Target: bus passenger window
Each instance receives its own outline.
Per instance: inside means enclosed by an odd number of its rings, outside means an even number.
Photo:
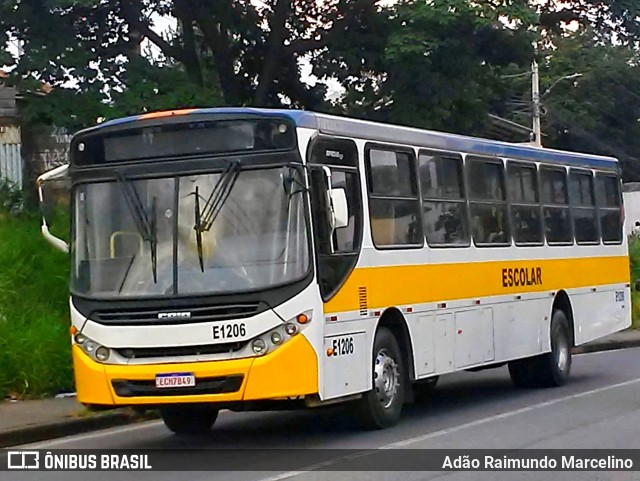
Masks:
[[[462,158],[456,154],[428,152],[421,151],[419,155],[419,172],[423,201],[423,221],[427,241],[430,246],[468,246],[470,241],[463,176]]]
[[[511,237],[507,213],[504,176],[504,167],[501,161],[478,158],[467,158],[466,167],[469,190],[471,222],[471,230],[474,241],[478,246],[503,245],[510,245]]]
[[[511,209],[514,241],[518,245],[542,245],[543,239],[542,222],[540,211],[536,166],[508,162],[507,173],[509,197],[512,205]]]
[[[604,243],[622,243],[622,219],[620,185],[619,179],[614,175],[609,175],[598,173],[596,175],[596,194],[602,237]]]
[[[366,165],[370,199],[369,204],[371,228],[374,245],[378,247],[405,246],[422,246],[422,240],[419,199],[413,155],[407,152],[399,152],[388,150],[370,149],[367,154],[367,160]]]
[[[572,209],[575,235],[578,244],[599,243],[599,234],[597,214],[595,204],[593,185],[593,175],[589,172],[571,169],[569,179],[569,197]]]
[[[542,201],[543,205],[543,215],[546,239],[549,244],[573,244],[573,236],[569,206],[566,170],[559,168],[540,167]]]

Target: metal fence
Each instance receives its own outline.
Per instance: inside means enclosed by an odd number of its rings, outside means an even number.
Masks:
[[[19,189],[23,189],[23,165],[21,153],[21,142],[20,127],[10,126],[8,127],[0,127],[0,180],[7,180],[15,185]]]

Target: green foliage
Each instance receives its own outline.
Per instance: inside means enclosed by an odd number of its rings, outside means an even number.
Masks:
[[[543,0],[536,3],[541,13],[541,26],[554,33],[559,33],[563,31],[563,25],[571,23],[577,23],[584,27],[590,27],[598,39],[604,42],[633,47],[640,47],[640,23],[638,19],[640,15],[640,1],[636,0],[565,0],[561,2],[556,0]]]
[[[122,91],[113,93],[113,102],[111,107],[103,116],[110,118],[137,114],[141,112],[158,110],[225,105],[216,81],[208,81],[198,88],[194,87],[183,70],[174,66],[157,66],[153,65],[143,58],[135,58],[130,62],[126,75],[126,81],[129,87]]]
[[[39,218],[34,213],[24,212],[17,216],[8,215],[0,209],[0,399],[10,395],[33,397],[57,393],[61,390],[73,389],[69,334],[68,291],[68,257],[50,247],[39,234]]]
[[[388,14],[386,42],[382,46],[375,44],[379,50],[377,63],[373,64],[374,72],[353,72],[346,97],[347,112],[365,115],[373,114],[381,120],[421,127],[464,133],[480,133],[491,106],[500,99],[499,85],[502,69],[513,64],[527,66],[533,57],[532,38],[529,28],[537,18],[533,10],[521,2],[469,2],[465,0],[437,0],[428,3],[414,0],[406,0],[398,3]]]
[[[636,235],[629,236],[629,249],[630,271],[630,276],[632,288],[632,327],[636,329],[640,329],[640,292],[635,291],[635,283],[640,280],[640,237]]]
[[[26,202],[26,196],[18,187],[9,181],[0,178],[0,216],[9,214],[10,215],[18,215],[24,209]]]
[[[579,150],[615,156],[621,160],[624,181],[640,181],[640,121],[640,53],[632,49],[599,43],[592,31],[586,30],[580,34],[565,38],[560,38],[555,41],[556,46],[542,67],[542,82],[547,88],[554,84],[554,80],[577,73],[582,75],[570,81],[560,81],[542,98],[547,113],[543,120],[548,137],[546,144],[551,147],[558,147],[570,150]]]

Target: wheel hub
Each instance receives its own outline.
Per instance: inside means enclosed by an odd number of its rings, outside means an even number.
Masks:
[[[565,335],[561,334],[558,338],[556,348],[556,363],[559,370],[564,372],[567,368],[569,357],[569,346],[568,341]]]
[[[396,397],[400,384],[398,366],[397,362],[389,354],[387,350],[384,349],[377,353],[374,369],[374,387],[380,404],[386,409],[391,405]]]

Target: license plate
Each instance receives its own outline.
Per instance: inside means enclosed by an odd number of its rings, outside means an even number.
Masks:
[[[169,388],[188,387],[192,387],[196,385],[195,376],[191,373],[169,373],[165,374],[160,374],[156,375],[156,388]]]

